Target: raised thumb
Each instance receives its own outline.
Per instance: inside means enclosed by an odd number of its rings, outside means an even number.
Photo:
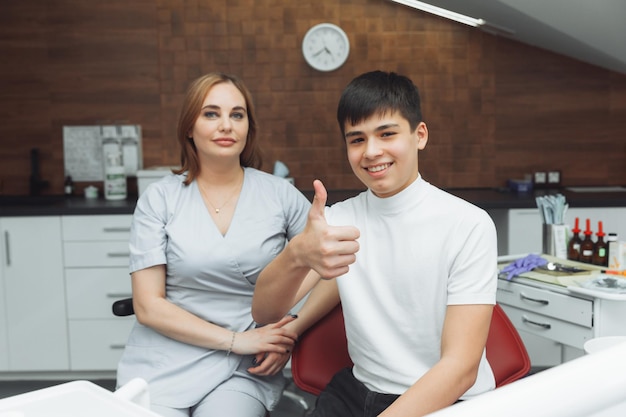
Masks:
[[[327,192],[323,184],[320,180],[315,180],[313,183],[315,193],[310,211],[310,214],[314,215],[318,217],[324,218],[324,214],[327,197]]]

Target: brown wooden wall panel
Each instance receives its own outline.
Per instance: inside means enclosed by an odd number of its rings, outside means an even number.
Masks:
[[[178,153],[175,132],[180,102],[189,82],[206,71],[221,70],[242,76],[255,96],[265,159],[264,169],[270,171],[276,159],[287,163],[300,189],[310,189],[314,178],[322,178],[329,188],[344,189],[361,188],[346,162],[345,151],[334,116],[340,91],[356,75],[372,69],[394,70],[409,75],[420,88],[431,139],[420,157],[420,169],[425,178],[442,187],[493,187],[536,170],[561,169],[565,185],[626,185],[626,76],[480,31],[383,0],[254,1],[170,0],[114,0],[98,3],[75,0],[3,0],[0,23],[0,194],[28,194],[29,149],[40,148],[43,177],[52,183],[48,193],[61,194],[63,178],[62,125],[128,122],[142,125],[144,166],[178,164]],[[351,41],[351,55],[343,67],[331,73],[319,73],[306,65],[299,50],[303,36],[313,24],[330,21],[343,27]]]

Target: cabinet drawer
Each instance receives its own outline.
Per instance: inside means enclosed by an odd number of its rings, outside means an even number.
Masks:
[[[593,329],[543,315],[527,310],[516,308],[505,304],[501,304],[507,315],[517,329],[567,345],[582,349],[585,342],[593,337]]]
[[[95,269],[85,268],[66,269],[66,287],[67,311],[69,319],[108,319],[113,318],[112,305],[115,301],[132,296],[131,281],[127,268],[99,268]]]
[[[497,292],[497,298],[498,302],[548,316],[591,328],[593,324],[593,301],[557,293],[551,291],[505,281],[499,280]]]
[[[96,216],[63,216],[62,221],[63,239],[66,241],[121,240],[128,241],[130,233],[130,227],[132,219],[132,215],[98,215]]]
[[[105,242],[64,242],[64,259],[66,268],[79,267],[102,267],[113,266],[128,267],[130,254],[128,241],[109,241]]]
[[[115,371],[134,322],[134,318],[116,318],[107,320],[69,320],[70,346],[70,362],[71,370],[75,371],[98,370]]]

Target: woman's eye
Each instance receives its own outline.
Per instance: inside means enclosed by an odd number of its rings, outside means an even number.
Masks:
[[[218,113],[214,111],[206,111],[205,113],[204,111],[204,116],[208,118],[215,118],[219,117]]]
[[[235,119],[240,120],[245,119],[245,115],[246,114],[237,112],[238,113],[233,113],[231,117],[233,117]]]

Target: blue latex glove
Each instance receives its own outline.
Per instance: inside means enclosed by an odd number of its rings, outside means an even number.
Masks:
[[[517,260],[507,266],[500,271],[501,274],[507,273],[507,280],[511,280],[513,277],[532,270],[537,267],[547,264],[548,261],[538,255],[531,254],[523,258]]]

